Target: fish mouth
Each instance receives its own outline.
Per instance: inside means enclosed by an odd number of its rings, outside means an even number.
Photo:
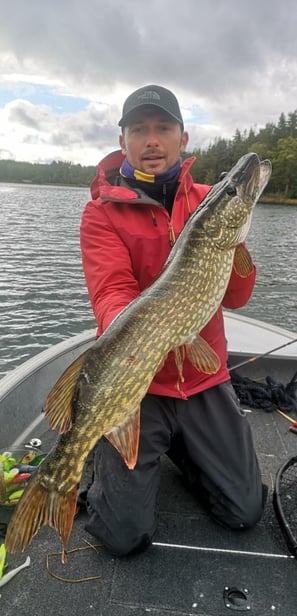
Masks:
[[[262,161],[259,160],[257,165],[251,172],[251,176],[245,183],[244,180],[242,186],[243,190],[242,199],[245,201],[250,199],[254,202],[259,199],[269,180],[271,173],[271,165],[270,161],[266,160]]]
[[[228,195],[232,196],[236,194],[244,201],[248,200],[254,196],[260,177],[260,159],[256,153],[252,153],[244,156],[239,160],[232,173],[229,184],[227,186],[226,191]]]
[[[240,158],[237,163],[209,192],[198,210],[197,216],[205,216],[204,223],[204,229],[208,236],[212,237],[217,248],[224,249],[233,247],[245,240],[251,223],[253,208],[264,189],[270,177],[271,171],[271,164],[269,160],[261,161],[256,153],[249,153]],[[215,212],[215,217],[210,215]]]
[[[226,191],[231,197],[237,194],[243,201],[247,202],[251,200],[256,201],[260,196],[268,183],[271,173],[271,164],[269,160],[265,160],[261,161],[256,153],[250,153],[241,158],[238,164],[238,169],[234,169],[231,177],[227,178],[228,173],[226,177],[229,181],[227,182]]]
[[[272,170],[272,166],[270,161],[266,159],[260,162],[260,168],[259,185],[258,190],[259,188],[260,194],[261,194],[267,185],[271,175]]]

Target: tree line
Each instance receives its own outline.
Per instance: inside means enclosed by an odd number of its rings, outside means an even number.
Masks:
[[[54,161],[49,164],[23,162],[11,160],[0,160],[0,182],[32,183],[37,184],[50,184],[76,186],[89,186],[95,174],[95,166],[83,166],[79,164],[74,164],[64,161]]]
[[[297,110],[286,115],[281,113],[277,124],[269,123],[257,132],[253,129],[241,132],[237,129],[232,139],[217,138],[206,150],[196,150],[192,153],[198,158],[191,169],[195,181],[211,184],[217,181],[222,171],[228,171],[242,155],[248,152],[256,152],[261,159],[270,158],[272,165],[272,175],[264,194],[286,199],[297,199]]]
[[[286,115],[281,113],[277,124],[267,123],[264,128],[256,131],[252,128],[244,131],[236,130],[234,135],[231,139],[217,138],[205,149],[196,149],[192,152],[186,152],[185,157],[195,155],[197,159],[191,169],[194,180],[201,183],[213,184],[217,181],[222,171],[228,171],[244,153],[255,151],[261,159],[268,158],[272,161],[273,172],[265,193],[278,199],[297,199],[297,110]],[[89,186],[95,174],[96,166],[84,166],[64,161],[54,161],[49,164],[22,162],[10,160],[0,160],[0,182],[18,182],[41,184],[55,184],[79,186]]]

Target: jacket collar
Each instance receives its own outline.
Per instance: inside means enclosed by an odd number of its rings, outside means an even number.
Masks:
[[[144,203],[159,204],[158,202],[149,198],[141,189],[137,190],[130,188],[122,177],[119,185],[112,185],[115,178],[119,176],[119,170],[125,158],[120,149],[107,155],[97,166],[96,175],[91,184],[91,194],[93,201],[100,197],[102,200],[123,201],[138,203]],[[189,171],[196,158],[192,156],[183,161],[178,181],[182,184],[186,183],[188,189],[193,182]]]

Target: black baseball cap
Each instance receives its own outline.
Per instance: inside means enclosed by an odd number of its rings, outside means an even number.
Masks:
[[[183,127],[183,120],[177,99],[171,91],[161,86],[153,85],[149,85],[140,88],[130,94],[124,103],[123,107],[122,116],[118,124],[120,127],[127,125],[130,115],[134,111],[145,106],[154,106],[164,111]]]

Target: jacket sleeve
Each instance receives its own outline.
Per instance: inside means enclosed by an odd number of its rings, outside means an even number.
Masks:
[[[256,277],[256,267],[252,262],[251,267],[251,271],[247,275],[243,276],[239,274],[233,266],[228,286],[224,297],[222,303],[223,307],[229,309],[236,309],[241,307],[245,305],[251,297],[255,283]],[[248,254],[249,254],[246,244],[244,242],[244,246]]]
[[[138,296],[140,292],[138,284],[134,276],[128,249],[105,213],[105,208],[90,201],[86,206],[82,216],[80,230],[80,239],[83,269],[91,303],[98,326],[98,334],[102,333],[107,327],[116,315],[134,299]]]

